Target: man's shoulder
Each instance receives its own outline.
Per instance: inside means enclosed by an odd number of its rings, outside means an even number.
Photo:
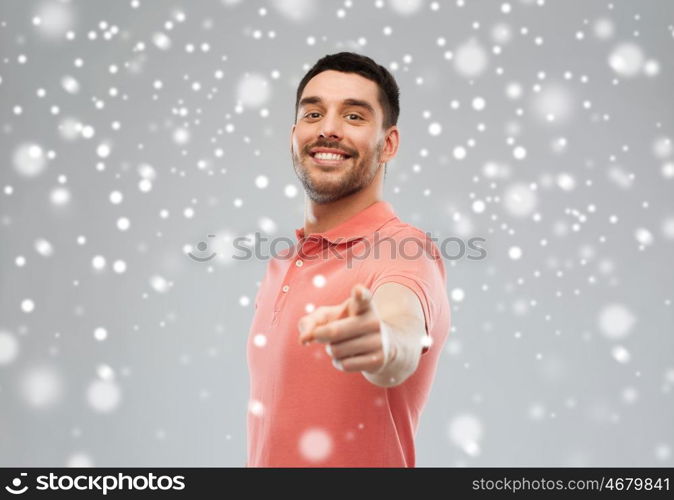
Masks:
[[[393,261],[418,261],[425,258],[432,262],[436,262],[441,259],[441,253],[435,242],[436,238],[430,232],[426,232],[415,226],[397,219],[388,223],[367,237],[367,244],[372,251],[371,255],[374,259],[373,265],[376,261],[384,261],[387,265],[391,265]]]
[[[373,233],[370,237],[373,241],[389,238],[397,242],[417,242],[422,246],[431,248],[435,246],[436,239],[430,231],[425,231],[420,228],[399,219],[394,219]]]

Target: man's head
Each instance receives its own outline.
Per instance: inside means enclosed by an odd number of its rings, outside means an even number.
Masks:
[[[382,179],[381,167],[396,154],[399,141],[397,122],[399,114],[399,89],[391,73],[368,57],[350,52],[343,52],[323,57],[312,67],[299,84],[296,97],[295,120],[291,134],[291,153],[294,168],[308,195],[314,202],[322,204],[333,202],[366,188],[376,179]],[[314,157],[316,148],[337,150],[348,156],[342,161],[325,161]]]

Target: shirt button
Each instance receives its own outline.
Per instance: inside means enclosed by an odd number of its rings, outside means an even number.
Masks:
[[[297,260],[295,263],[297,267],[302,267],[303,263],[303,261],[301,260]]]
[[[282,290],[284,293],[288,291],[289,290],[289,286],[288,285],[284,285],[282,289]]]

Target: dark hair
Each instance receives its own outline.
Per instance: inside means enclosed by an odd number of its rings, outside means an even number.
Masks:
[[[399,113],[399,88],[392,74],[385,68],[366,56],[351,52],[341,52],[327,55],[318,60],[302,79],[298,87],[296,95],[295,116],[296,121],[301,96],[306,84],[316,75],[327,70],[333,70],[348,73],[356,73],[376,83],[378,87],[378,99],[384,115],[383,122],[383,130],[397,124]]]

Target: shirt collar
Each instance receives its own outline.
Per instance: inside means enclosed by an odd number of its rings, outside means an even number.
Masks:
[[[373,233],[380,228],[387,222],[396,217],[396,215],[391,204],[382,200],[376,202],[332,229],[321,233],[312,233],[307,236],[307,239],[312,237],[327,240],[332,243],[343,243],[362,238],[369,234]],[[296,238],[300,241],[305,238],[305,232],[303,227],[295,230]]]

